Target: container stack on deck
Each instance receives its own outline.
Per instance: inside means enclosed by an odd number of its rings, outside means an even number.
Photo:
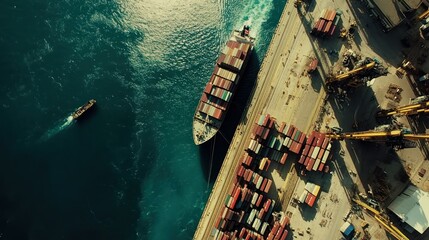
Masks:
[[[240,75],[247,59],[247,55],[251,49],[251,45],[247,43],[240,43],[229,40],[218,59],[215,67],[210,79],[205,88],[197,108],[198,112],[201,112],[196,117],[203,121],[209,121],[212,125],[217,125],[213,122],[223,120],[229,103],[240,79]],[[211,118],[207,119],[205,115],[207,115]]]
[[[316,22],[312,30],[311,31],[312,34],[319,36],[326,36],[324,37],[332,36],[338,24],[340,17],[339,13],[338,15],[336,11],[337,10],[329,9],[324,9],[321,14],[319,18]]]
[[[276,201],[268,197],[268,193],[272,185],[272,180],[266,177],[266,172],[271,164],[271,160],[258,154],[261,150],[268,142],[267,140],[270,134],[274,132],[274,127],[275,120],[268,115],[263,115],[255,125],[248,149],[244,152],[240,159],[240,164],[236,172],[236,177],[225,200],[225,205],[219,215],[210,236],[216,239],[280,239],[285,240],[288,234],[287,226],[289,225],[289,218],[282,213],[273,214]]]
[[[329,169],[327,162],[331,157],[331,139],[326,137],[326,134],[314,131],[313,131],[307,139],[306,144],[303,150],[299,159],[298,163],[305,165],[305,170],[310,171],[328,171]]]

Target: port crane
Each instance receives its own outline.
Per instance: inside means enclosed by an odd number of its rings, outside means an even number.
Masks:
[[[331,132],[326,134],[326,136],[332,139],[341,140],[349,139],[354,140],[359,140],[375,142],[385,142],[392,145],[397,149],[407,147],[415,147],[416,145],[414,141],[417,140],[429,140],[429,134],[414,134],[409,132],[404,129],[396,129],[398,130],[385,131],[381,131],[373,130],[357,132],[339,133]]]
[[[426,101],[426,102],[411,104],[390,109],[382,110],[381,110],[377,112],[377,117],[388,117],[396,115],[415,115],[421,113],[429,113],[429,101]]]
[[[351,87],[355,87],[359,85],[360,85],[361,82],[357,79],[353,79],[353,77],[366,71],[374,68],[376,63],[372,61],[362,66],[342,74],[331,76],[326,79],[326,83],[327,85],[331,85],[336,83],[340,84],[344,84]],[[348,81],[345,80],[350,80]]]
[[[367,204],[363,202],[358,199],[353,199],[354,202],[363,208],[369,211],[372,215],[381,225],[388,232],[394,237],[399,240],[409,240],[409,238],[405,235],[395,226],[389,221],[388,217],[383,214],[379,211],[373,208]]]

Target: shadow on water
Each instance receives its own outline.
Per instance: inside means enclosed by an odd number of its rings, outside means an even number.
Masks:
[[[214,182],[218,174],[228,150],[229,145],[234,135],[237,126],[242,116],[247,103],[251,101],[250,96],[254,87],[259,70],[260,62],[256,53],[256,51],[254,51],[251,56],[248,65],[229,106],[228,112],[220,130],[214,138],[203,144],[199,147],[202,169],[206,179],[208,179],[210,183]]]

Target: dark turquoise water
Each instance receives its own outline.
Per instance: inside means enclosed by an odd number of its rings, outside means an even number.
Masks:
[[[257,40],[256,53],[248,71],[257,72],[286,1],[250,0],[209,1],[191,0],[150,1],[59,0],[9,1],[0,2],[0,239],[191,239],[213,184],[208,182],[207,158],[192,142],[192,116],[201,92],[211,73],[216,56],[232,30],[241,26],[243,22],[248,21]],[[79,122],[66,120],[73,110],[91,98],[97,99],[97,107]]]

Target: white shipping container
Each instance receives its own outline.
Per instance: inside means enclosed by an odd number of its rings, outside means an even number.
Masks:
[[[258,180],[257,185],[256,183],[256,188],[259,189],[262,183],[263,179],[262,175]]]
[[[252,209],[251,213],[250,214],[248,219],[247,220],[247,224],[251,225],[255,217],[256,211],[256,209]]]
[[[259,154],[260,151],[262,147],[262,145],[258,143],[258,145],[256,149],[255,153]]]
[[[282,144],[283,146],[287,146],[288,138],[286,137],[283,142]]]
[[[269,225],[267,222],[263,222],[262,226],[260,230],[261,235],[265,235],[265,232],[267,228]]]
[[[254,192],[251,202],[252,205],[255,205],[257,200],[259,196],[258,193]]]
[[[294,141],[290,138],[289,138],[287,146],[287,148],[290,148],[293,142]]]
[[[252,226],[256,231],[259,231],[259,229],[261,225],[261,220],[257,218],[255,218],[255,219]]]
[[[329,150],[325,150],[325,152],[322,158],[322,162],[321,160],[322,163],[326,163],[327,160],[330,153],[330,151]]]
[[[316,159],[320,150],[320,147],[316,146],[314,149],[314,150],[311,156],[312,159]]]
[[[314,165],[313,166],[312,170],[315,171],[317,170],[319,165],[321,161],[320,159],[316,159],[316,161]]]

